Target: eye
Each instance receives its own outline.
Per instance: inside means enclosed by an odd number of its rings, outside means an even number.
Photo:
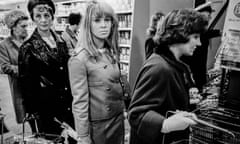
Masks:
[[[50,14],[44,14],[45,19],[46,18],[50,18]]]
[[[111,22],[111,18],[110,17],[106,17],[105,19],[104,17],[104,21],[109,22]]]
[[[100,22],[101,19],[99,18],[94,18],[93,21],[96,22]]]
[[[20,27],[25,28],[27,27],[27,25],[23,25]]]
[[[194,34],[193,37],[195,39],[199,39],[200,38],[200,34]]]
[[[36,14],[35,16],[38,20],[39,18],[40,20],[41,16],[40,14]]]

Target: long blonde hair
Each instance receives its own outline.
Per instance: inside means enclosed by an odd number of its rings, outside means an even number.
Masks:
[[[110,53],[110,55],[114,56],[114,59],[118,61],[119,61],[118,39],[118,20],[116,15],[114,12],[114,11],[111,6],[110,6],[105,2],[96,1],[92,1],[88,3],[86,10],[85,16],[83,22],[82,28],[80,32],[80,43],[77,45],[80,46],[82,48],[84,48],[89,52],[90,56],[96,57],[99,56],[99,52],[93,38],[91,26],[93,16],[102,17],[106,16],[111,18],[112,19],[112,23],[111,30],[109,37],[105,40],[105,44],[109,45],[108,46],[108,49]]]

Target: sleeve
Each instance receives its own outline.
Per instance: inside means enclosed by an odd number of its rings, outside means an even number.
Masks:
[[[129,111],[129,115],[128,119],[131,126],[137,133],[137,135],[143,139],[147,139],[150,143],[155,141],[157,137],[158,138],[162,136],[161,131],[163,122],[165,118],[164,116],[159,113],[159,110],[162,110],[167,108],[163,108],[163,104],[166,98],[167,94],[166,90],[168,89],[167,86],[167,72],[161,68],[157,66],[149,66],[151,67],[146,67],[141,70],[136,81],[132,99],[130,104]]]
[[[79,136],[80,137],[84,138],[85,137],[89,137],[89,111],[89,94],[88,87],[87,74],[87,70],[84,61],[76,58],[71,58],[69,61],[68,65],[69,71],[69,76],[71,88],[72,93],[73,97],[72,109],[74,117],[76,130]]]
[[[23,94],[24,105],[25,105],[27,114],[28,113],[32,113],[32,114],[37,112],[37,104],[38,100],[36,99],[40,98],[41,94],[41,92],[40,88],[41,88],[39,80],[39,66],[36,62],[30,50],[31,45],[27,45],[29,44],[25,45],[24,45],[20,48],[18,60],[19,72],[19,78],[21,83],[21,87]]]
[[[0,44],[0,66],[3,72],[3,73],[13,76],[18,76],[18,66],[16,65],[11,64],[10,61],[8,53],[6,47],[4,45]]]
[[[67,37],[69,37],[66,33],[65,31],[61,36],[64,42],[65,42],[69,52],[70,49],[70,51],[74,49],[74,47],[72,45],[70,38]]]

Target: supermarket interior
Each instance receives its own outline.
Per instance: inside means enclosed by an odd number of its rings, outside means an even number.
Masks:
[[[0,123],[1,129],[0,144],[159,144],[240,144],[240,4],[240,0],[0,0]]]

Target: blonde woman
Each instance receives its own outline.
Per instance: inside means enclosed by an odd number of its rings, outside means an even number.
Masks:
[[[118,64],[118,49],[117,40],[118,30],[117,32],[118,24],[117,18],[112,8],[107,4],[103,2],[90,2],[86,9],[86,15],[83,23],[81,44],[77,49],[75,55],[69,60],[69,67],[70,81],[73,98],[73,112],[75,121],[75,125],[79,138],[79,143],[90,144],[124,144],[124,122],[123,111],[124,105],[122,97],[123,95],[123,91],[119,80],[120,78],[120,72]]]

